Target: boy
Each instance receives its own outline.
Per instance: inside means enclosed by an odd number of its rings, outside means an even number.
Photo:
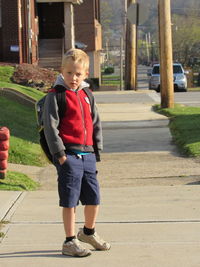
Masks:
[[[66,88],[66,109],[64,117],[59,118],[57,100],[55,91],[51,89],[46,98],[44,108],[44,131],[47,142],[54,159],[54,163],[57,169],[58,177],[58,189],[60,201],[60,206],[63,207],[63,220],[66,239],[63,245],[62,252],[65,255],[82,257],[91,255],[91,251],[83,247],[79,241],[88,243],[98,250],[110,250],[110,244],[101,239],[95,232],[95,225],[100,201],[99,192],[99,185],[96,176],[96,161],[99,157],[98,151],[102,149],[102,135],[101,126],[98,113],[96,107],[90,106],[90,102],[83,88],[89,85],[83,81],[88,77],[89,65],[89,59],[87,55],[84,51],[77,49],[70,49],[63,58],[61,69],[61,75],[58,77],[55,85],[59,84]],[[84,206],[85,224],[83,229],[80,229],[76,239],[75,232],[75,213],[79,200]]]

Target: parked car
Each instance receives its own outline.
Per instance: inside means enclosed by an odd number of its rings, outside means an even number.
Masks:
[[[181,92],[186,92],[187,90],[187,79],[186,75],[188,72],[184,70],[181,64],[179,63],[174,63],[173,66],[173,75],[174,87],[174,91]],[[147,71],[147,75],[150,76],[149,83],[149,88],[150,90],[154,90],[158,92],[160,92],[160,64],[154,64],[152,68]]]

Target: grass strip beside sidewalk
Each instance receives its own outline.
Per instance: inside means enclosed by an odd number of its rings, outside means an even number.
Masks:
[[[175,105],[175,107],[173,108],[160,108],[160,106],[155,104],[154,109],[155,111],[164,115],[170,118],[170,122],[169,125],[173,139],[173,140],[178,147],[181,153],[187,156],[199,157],[200,155],[200,107],[191,107],[179,105]]]
[[[38,189],[40,184],[34,181],[26,175],[18,172],[8,171],[5,179],[0,180],[0,190],[15,191],[33,191]]]
[[[9,162],[18,163],[26,165],[30,165],[41,166],[45,165],[47,162],[41,149],[39,144],[35,112],[34,108],[28,107],[8,98],[1,96],[0,101],[0,126],[7,126],[10,130],[11,137],[10,138]],[[34,181],[26,175],[18,172],[8,171],[5,179],[0,180],[0,190],[25,191],[25,190],[30,191],[39,189],[40,184]],[[15,68],[10,66],[0,66],[0,88],[12,88],[36,100],[40,99],[44,94],[36,89],[16,84],[11,81],[11,77],[13,73]]]
[[[44,96],[44,93],[40,91],[33,88],[17,84],[12,82],[11,79],[12,76],[15,70],[15,68],[11,66],[0,66],[0,88],[10,88],[20,92],[36,100],[38,100]]]
[[[37,128],[35,111],[33,108],[25,106],[14,101],[1,96],[0,101],[0,114],[3,116],[0,116],[0,126],[7,126],[10,130],[11,137],[10,138],[9,162],[20,164],[38,166],[44,166],[47,162],[41,149],[39,143]]]

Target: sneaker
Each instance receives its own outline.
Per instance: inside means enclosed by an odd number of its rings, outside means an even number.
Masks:
[[[92,235],[85,235],[82,228],[80,228],[78,233],[77,238],[81,241],[85,243],[87,243],[91,245],[97,250],[103,250],[101,251],[109,250],[111,246],[111,245],[99,237],[96,232]]]
[[[63,255],[78,257],[85,257],[91,255],[91,251],[83,247],[78,240],[78,239],[74,238],[76,239],[71,240],[73,241],[65,242],[63,243],[62,252]]]

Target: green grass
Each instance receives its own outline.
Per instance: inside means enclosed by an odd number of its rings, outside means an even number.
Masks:
[[[9,158],[9,162],[21,164],[30,165],[42,166],[46,163],[46,159],[41,149],[39,144],[38,133],[36,123],[36,117],[34,108],[28,107],[18,103],[12,100],[10,100],[4,97],[0,97],[0,126],[7,126],[10,130],[11,137],[10,140]]]
[[[14,72],[15,68],[11,66],[0,66],[0,81],[9,82],[7,83],[11,82],[10,79],[12,76]]]
[[[3,232],[0,232],[0,238],[3,238],[5,235]]]
[[[16,84],[11,81],[11,78],[15,69],[14,67],[8,66],[0,66],[0,88],[10,88],[15,89],[15,90],[20,92],[31,97],[36,100],[39,100],[43,95],[44,97],[44,93],[40,91],[33,88],[20,85]]]
[[[13,83],[4,82],[0,82],[0,88],[8,88],[15,89],[15,90],[20,92],[34,99],[34,100],[38,100],[44,96],[44,93],[38,90],[33,88],[20,85]]]
[[[107,79],[111,79],[109,80],[116,79],[120,79],[120,76],[119,75],[107,74],[102,74],[102,78]]]
[[[37,127],[36,120],[36,116],[34,108],[28,107],[18,103],[5,97],[1,96],[0,99],[0,126],[5,126],[9,128],[11,136],[10,139],[9,162],[27,165],[31,165],[42,166],[47,163],[47,161],[41,149],[39,144]],[[31,191],[39,188],[39,184],[31,179],[27,176],[21,173],[8,171],[6,178],[0,181],[0,190],[24,191],[25,190]],[[44,94],[37,90],[32,88],[19,85],[13,83],[10,79],[14,71],[14,67],[6,66],[0,66],[0,88],[12,88],[22,93],[31,97],[35,100],[40,99]],[[0,232],[0,237],[4,236],[4,232]],[[4,225],[1,222],[0,226]]]
[[[1,96],[0,99],[0,126],[7,126],[10,130],[11,137],[10,140],[9,158],[9,162],[14,163],[27,165],[31,165],[42,166],[47,162],[45,157],[40,147],[39,143],[37,127],[36,120],[36,116],[34,108],[28,107],[18,103],[5,97]],[[36,100],[40,99],[45,94],[35,89],[15,84],[10,79],[14,71],[14,67],[8,66],[0,66],[0,87],[5,88],[12,88],[22,93],[31,97]]]
[[[200,91],[200,87],[191,87],[193,88],[188,88],[188,91]]]
[[[102,85],[105,86],[119,86],[120,85],[120,81],[102,81]]]
[[[120,76],[116,75],[108,74],[103,74],[102,77],[102,85],[105,86],[119,86],[120,84]]]
[[[199,157],[200,155],[200,107],[189,107],[178,105],[174,105],[176,106],[172,109],[168,108],[161,109],[163,108],[156,107],[157,112],[158,112],[167,116],[170,118],[170,122],[169,126],[173,137],[174,142],[175,142],[180,150],[184,155],[189,156]]]
[[[1,221],[0,222],[0,231],[7,223],[8,225],[9,221],[5,221],[3,220]],[[0,232],[0,238],[2,238],[6,235],[5,234],[4,232]]]
[[[6,174],[6,178],[1,180],[0,181],[0,190],[17,191],[30,191],[37,190],[39,187],[39,183],[38,183],[34,181],[24,174],[16,172],[12,172],[10,171]]]

